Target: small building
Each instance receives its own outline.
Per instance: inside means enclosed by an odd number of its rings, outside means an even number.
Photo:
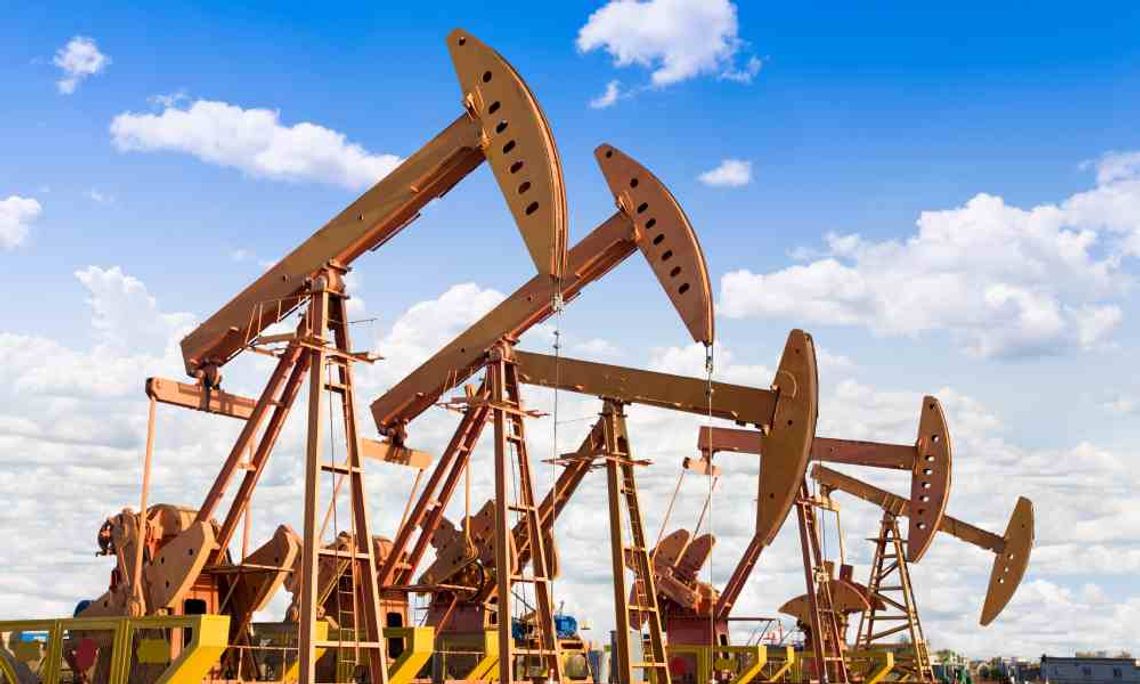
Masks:
[[[1140,684],[1140,662],[1130,657],[1060,657],[1043,655],[1041,659],[1040,680],[1049,684]]]

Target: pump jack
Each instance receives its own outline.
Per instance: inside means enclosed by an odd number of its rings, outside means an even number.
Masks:
[[[373,403],[372,412],[379,429],[393,448],[404,447],[409,422],[482,367],[488,371],[478,389],[469,387],[457,403],[464,416],[380,564],[379,579],[386,601],[405,602],[409,593],[428,593],[431,597],[428,620],[441,637],[497,631],[498,671],[504,683],[514,678],[517,664],[529,672],[563,678],[563,664],[554,628],[549,588],[556,571],[556,559],[550,534],[543,534],[543,507],[536,505],[524,433],[519,361],[523,354],[513,349],[516,339],[640,248],[694,340],[710,345],[713,337],[712,298],[703,255],[687,217],[664,185],[643,166],[608,144],[596,149],[596,158],[617,204],[617,211],[570,250],[562,280],[532,279]],[[477,441],[487,421],[495,425],[496,499],[462,524],[462,532],[444,520],[444,512],[468,466]],[[514,584],[530,584],[534,589],[533,648],[516,648],[509,607]],[[413,584],[412,576],[430,545],[436,546],[436,562]],[[518,502],[510,502],[507,476],[512,457],[517,471]],[[494,666],[482,663],[475,668],[489,674]],[[528,561],[532,573],[523,574]]]
[[[851,581],[851,566],[841,565],[839,578],[835,578],[833,563],[811,556],[819,546],[818,535],[801,535],[806,565],[814,563],[816,586],[809,585],[808,592],[787,602],[780,611],[796,617],[818,651],[821,638],[835,643],[827,651],[843,653],[848,615],[858,612],[862,615],[855,647],[865,653],[885,638],[906,631],[912,645],[910,654],[895,654],[894,668],[901,681],[933,682],[933,672],[912,589],[909,565],[923,558],[937,531],[961,530],[974,543],[996,551],[999,561],[1008,546],[1009,554],[999,571],[996,560],[981,624],[989,624],[1009,600],[1024,571],[1032,541],[1032,507],[1026,498],[1019,502],[1005,539],[997,537],[944,515],[950,491],[952,454],[950,434],[938,399],[928,396],[923,399],[917,438],[913,446],[816,437],[812,447],[812,460],[867,467],[911,471],[911,492],[909,501],[817,464],[812,474],[824,490],[821,497],[810,497],[805,484],[802,497],[805,517],[813,507],[839,512],[829,493],[838,488],[880,505],[884,510],[870,578],[866,586]],[[760,454],[763,447],[754,435],[745,431],[703,427],[699,441],[702,452],[735,451]],[[909,519],[909,533],[904,543],[897,520],[901,515]],[[886,629],[876,631],[875,623],[898,623]]]
[[[572,359],[520,352],[518,363],[525,383],[598,396],[604,401],[602,415],[577,453],[563,459],[567,466],[543,508],[544,529],[548,529],[596,457],[604,458],[609,482],[610,522],[618,647],[616,658],[619,681],[632,681],[635,662],[630,654],[629,626],[648,626],[649,655],[640,664],[656,669],[663,657],[656,645],[668,633],[670,652],[692,649],[711,672],[711,662],[732,649],[727,643],[729,613],[755,565],[760,549],[771,542],[793,504],[797,483],[804,479],[816,416],[816,365],[812,338],[800,330],[790,332],[771,390],[767,390]],[[712,544],[664,553],[674,537],[650,552],[643,531],[623,407],[630,402],[754,425],[772,457],[759,477],[756,527],[751,543],[739,560],[723,594],[691,588],[696,572],[707,559]],[[764,665],[765,654],[757,648],[747,669],[754,678]],[[623,503],[629,515],[630,543],[625,544],[621,514]],[[628,594],[624,588],[625,566],[633,570],[633,584]],[[598,444],[598,435],[618,435],[620,439]],[[673,567],[686,550],[684,569]]]
[[[487,160],[542,279],[555,283],[561,277],[565,260],[567,218],[561,166],[549,127],[526,83],[502,57],[465,31],[455,30],[446,39],[462,90],[463,113],[451,124],[181,341],[186,368],[197,384],[152,379],[146,384],[152,405],[149,444],[153,444],[153,402],[163,402],[242,419],[245,425],[202,505],[196,510],[146,505],[145,484],[141,514],[126,512],[109,520],[99,535],[105,551],[120,557],[110,591],[85,610],[84,616],[197,612],[231,614],[231,644],[247,643],[250,619],[292,572],[299,600],[299,681],[314,682],[318,649],[338,652],[339,660],[364,651],[369,681],[388,682],[387,658],[382,640],[375,551],[365,506],[362,459],[367,454],[400,463],[419,456],[399,446],[360,438],[356,429],[352,364],[375,359],[350,349],[343,277],[356,257],[378,248],[412,222],[427,203],[440,196]],[[235,564],[230,559],[229,545],[306,376],[309,396],[303,537],[282,525],[269,543]],[[276,356],[277,366],[256,402],[221,391],[221,367],[246,349]],[[320,606],[317,570],[330,560],[352,577],[352,616],[338,615],[339,636],[319,639]],[[340,542],[325,548],[318,507],[318,479],[324,474],[336,475],[330,512],[346,479],[351,513]],[[325,392],[338,395],[344,426],[344,462],[327,462],[321,456],[322,409]],[[237,470],[246,471],[221,525],[213,518]],[[294,333],[267,334],[267,329],[301,309],[300,322]],[[299,547],[301,560],[295,572],[292,566]]]

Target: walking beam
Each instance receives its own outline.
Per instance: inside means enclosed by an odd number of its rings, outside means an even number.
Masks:
[[[218,369],[264,332],[304,302],[307,296],[307,283],[332,261],[345,266],[366,252],[377,249],[416,219],[423,207],[446,192],[487,160],[541,276],[560,277],[566,250],[567,214],[561,166],[550,128],[535,98],[521,77],[500,55],[467,32],[457,29],[446,38],[453,65],[461,86],[463,111],[451,124],[382,179],[183,339],[181,344],[187,373],[216,386]]]
[[[516,340],[524,333],[553,314],[559,301],[573,300],[588,284],[596,281],[638,249],[643,252],[695,341],[711,344],[713,336],[712,299],[703,254],[687,217],[662,183],[641,165],[612,146],[603,144],[594,153],[619,209],[570,250],[561,283],[542,276],[533,278],[373,403],[371,409],[380,433],[401,439],[406,425],[446,393],[463,382],[483,366],[488,350],[501,339]]]

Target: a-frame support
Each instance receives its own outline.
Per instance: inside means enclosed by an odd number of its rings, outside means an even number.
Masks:
[[[379,616],[379,594],[363,477],[363,468],[355,418],[352,363],[361,359],[349,347],[348,319],[342,269],[330,266],[312,282],[304,338],[297,341],[309,358],[308,419],[305,474],[299,648],[299,683],[308,684],[316,681],[317,649],[338,649],[338,675],[341,655],[365,653],[368,670],[367,681],[376,684],[386,684],[388,680],[387,662]],[[338,562],[346,557],[353,587],[351,627],[342,624],[339,635],[318,642],[318,559],[322,555],[335,556]],[[351,528],[349,548],[324,548],[321,542],[323,530],[319,495],[322,479],[333,476],[332,497],[327,506],[335,508],[337,494],[347,478]],[[324,434],[322,426],[329,417],[324,410],[325,393],[339,394],[343,420],[345,453],[343,461],[326,461],[322,453]]]
[[[846,661],[843,656],[843,644],[844,636],[841,632],[831,590],[831,572],[823,557],[815,503],[805,481],[801,486],[795,505],[798,521],[807,596],[810,608],[810,640],[814,652],[815,678],[805,672],[808,681],[818,681],[822,684],[847,684],[849,677]]]
[[[879,534],[875,541],[875,552],[868,587],[870,606],[861,617],[857,639],[857,649],[868,649],[892,636],[905,632],[913,649],[911,658],[901,657],[896,653],[896,671],[904,674],[905,680],[927,684],[935,681],[928,649],[919,617],[909,573],[909,565],[905,553],[897,516],[889,511],[884,511]]]
[[[547,566],[549,557],[545,552],[526,446],[524,423],[525,415],[521,400],[517,368],[510,343],[501,340],[490,351],[487,370],[488,398],[495,439],[495,519],[494,542],[498,601],[499,680],[504,684],[516,682],[515,655],[522,655],[523,673],[519,681],[531,680],[531,664],[541,667],[539,675],[559,682],[563,681],[563,667],[554,621],[554,611],[551,590],[552,576]],[[515,585],[530,585],[533,589],[535,642],[523,648],[516,647],[512,626],[511,604]],[[512,531],[517,523],[523,527],[532,551],[529,575],[518,564]]]
[[[658,684],[669,684],[670,678],[650,552],[647,544],[634,471],[635,464],[630,450],[623,405],[616,400],[606,399],[602,414],[609,506],[609,516],[617,646],[615,680],[619,684],[645,680]],[[631,634],[640,637],[642,655],[634,661]],[[627,592],[625,572],[628,565],[634,575],[632,592]],[[623,518],[623,507],[628,520],[629,538],[627,543]],[[643,672],[647,677],[634,679],[634,671]],[[649,634],[643,635],[639,627],[644,624]]]

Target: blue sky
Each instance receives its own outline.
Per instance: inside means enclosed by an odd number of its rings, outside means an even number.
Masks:
[[[394,5],[164,4],[160,9],[66,4],[12,9],[0,27],[0,199],[34,200],[39,209],[16,220],[27,236],[0,249],[6,383],[0,411],[0,446],[28,453],[55,478],[60,463],[83,463],[97,451],[113,471],[117,453],[133,467],[139,436],[136,413],[112,437],[52,436],[59,420],[110,422],[105,412],[142,410],[141,377],[179,372],[172,346],[190,320],[200,320],[355,197],[365,184],[337,181],[322,167],[289,175],[253,160],[248,143],[205,114],[160,135],[149,122],[213,102],[236,118],[258,108],[276,113],[278,128],[309,122],[340,134],[371,157],[408,155],[460,113],[459,94],[442,38],[460,25],[498,49],[528,81],[552,124],[564,164],[574,240],[612,212],[612,201],[591,157],[595,144],[610,141],[643,162],[671,187],[699,231],[717,293],[723,374],[764,385],[789,327],[809,328],[834,362],[825,365],[824,427],[897,441],[913,439],[912,407],[923,393],[938,392],[955,422],[959,472],[952,511],[1002,524],[1018,492],[1037,498],[1043,547],[1027,593],[1009,610],[1078,612],[1086,634],[1012,619],[995,634],[1026,654],[1088,646],[1140,648],[1134,634],[1110,625],[1140,626],[1140,595],[1128,585],[1140,563],[1140,525],[1124,494],[1140,481],[1132,472],[1140,384],[1126,370],[1138,363],[1134,234],[1140,234],[1140,8],[1131,3],[1033,4],[956,3],[941,10],[907,2],[855,9],[842,4],[779,5],[661,0],[629,4],[630,26],[610,3]],[[529,277],[530,263],[488,172],[481,169],[396,240],[358,262],[356,287],[375,345],[428,355],[485,304]],[[564,331],[581,350],[627,364],[664,366],[687,355],[683,334],[645,266],[631,262],[591,289],[565,314]],[[950,542],[925,591],[938,609],[932,636],[966,649],[981,649],[971,597],[957,613],[947,596],[970,596],[978,578],[955,581]],[[128,503],[132,470],[110,479],[123,495],[92,497],[88,518],[64,511],[44,522],[78,540],[97,529],[98,518]],[[58,53],[81,36],[105,59],[61,93]],[[73,406],[45,376],[105,374],[109,365],[124,376]],[[739,185],[708,185],[699,178],[728,159],[750,164],[750,176]],[[222,458],[187,431],[176,449],[206,472]],[[420,330],[405,313],[420,302],[453,316],[436,329]],[[662,446],[660,484],[691,442],[682,434]],[[1072,570],[1067,543],[1114,560]],[[20,526],[36,515],[33,496],[4,522]],[[607,107],[590,106],[615,80],[618,97]],[[668,77],[659,76],[670,59],[698,65]],[[771,610],[784,600],[756,592],[756,610]],[[89,561],[68,571],[100,579],[103,569]],[[116,119],[138,125],[118,137],[111,129]],[[198,498],[171,480],[170,497]],[[378,390],[399,375],[385,370],[374,379]],[[969,570],[983,577],[989,561],[978,556]],[[712,56],[701,48],[719,40],[727,47]],[[606,610],[581,599],[601,624]],[[320,152],[291,147],[303,161]],[[59,553],[87,553],[77,541]]]

